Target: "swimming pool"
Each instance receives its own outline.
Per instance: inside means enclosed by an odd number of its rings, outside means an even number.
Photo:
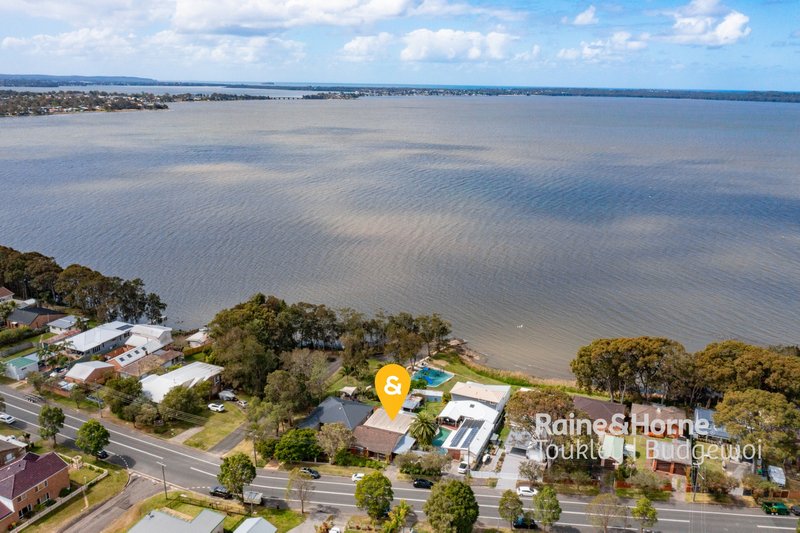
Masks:
[[[432,441],[432,445],[438,448],[443,444],[448,437],[452,430],[444,428],[439,428],[439,431],[436,436]]]
[[[448,372],[433,368],[425,367],[414,373],[413,378],[416,379],[423,379],[432,387],[437,387],[444,383],[453,377],[453,373]]]

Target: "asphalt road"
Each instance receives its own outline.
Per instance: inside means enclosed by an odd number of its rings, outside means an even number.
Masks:
[[[111,434],[111,443],[106,448],[112,455],[113,461],[141,474],[158,479],[162,478],[162,464],[167,483],[176,487],[204,492],[215,484],[220,462],[216,456],[191,448],[155,438],[103,419],[103,423]],[[658,503],[656,505],[659,520],[654,530],[668,532],[693,532],[796,531],[797,517],[774,517],[765,515],[758,509],[729,508],[716,505],[694,505],[683,503]],[[354,485],[348,477],[324,476],[316,482],[311,504],[324,508],[331,514],[336,515],[343,511],[355,512]],[[0,390],[6,401],[6,412],[17,418],[14,427],[37,434],[39,405],[26,400],[26,395],[10,387],[0,385]],[[574,497],[561,497],[560,501],[563,510],[557,531],[593,531],[585,511],[589,499]],[[259,473],[251,486],[266,496],[284,499],[287,475],[283,472],[259,468]],[[501,525],[497,510],[500,491],[484,487],[474,487],[480,507],[480,521],[488,525]],[[394,482],[393,487],[396,502],[404,498],[420,515],[429,490],[415,489],[407,482]],[[65,426],[58,438],[71,444],[79,427],[88,417],[73,409],[64,409],[66,417]],[[637,523],[630,521],[631,530],[638,531]]]

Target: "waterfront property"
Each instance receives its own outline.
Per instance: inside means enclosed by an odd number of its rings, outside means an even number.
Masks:
[[[3,286],[0,286],[0,303],[4,303],[6,302],[13,301],[13,299],[14,293],[10,290]]]
[[[581,411],[586,414],[591,421],[601,421],[605,422],[607,428],[606,432],[614,434],[624,434],[624,427],[620,426],[624,422],[625,416],[625,405],[605,400],[601,400],[582,396],[572,396],[576,411]],[[611,427],[615,420],[619,421],[617,425]]]
[[[447,404],[439,415],[437,420],[442,427],[451,431],[442,442],[440,446],[448,455],[457,460],[464,460],[471,462],[479,460],[490,441],[500,420],[500,412],[484,404],[474,401],[459,401],[453,400]]]
[[[452,400],[457,401],[461,400],[466,401],[472,400],[479,402],[492,408],[498,412],[502,412],[511,395],[511,386],[507,385],[489,385],[470,381],[456,383],[451,390]]]
[[[9,314],[6,320],[8,328],[27,327],[33,329],[43,328],[50,322],[66,316],[67,314],[47,308],[32,306],[16,309]]]
[[[119,321],[106,323],[71,337],[63,343],[68,352],[73,355],[76,359],[85,358],[112,350],[123,345],[129,336],[134,325]]]
[[[354,443],[351,447],[351,452],[368,457],[372,457],[381,460],[393,458],[396,454],[405,452],[410,450],[413,445],[413,438],[409,444],[403,434],[375,427],[361,425],[355,428],[353,432],[354,438]]]
[[[682,436],[683,428],[683,423],[686,419],[686,412],[682,408],[660,405],[642,404],[633,403],[631,407],[631,423],[636,433],[656,437],[667,437],[676,438]]]
[[[52,321],[47,324],[49,331],[54,334],[57,335],[63,334],[75,330],[78,326],[78,318],[73,315],[68,315]]]

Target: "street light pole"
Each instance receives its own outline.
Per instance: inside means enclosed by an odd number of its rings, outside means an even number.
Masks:
[[[165,466],[167,466],[163,463],[159,462],[158,463],[161,467],[162,471],[163,487],[164,487],[165,499],[168,499],[168,495],[167,488],[165,473]]]

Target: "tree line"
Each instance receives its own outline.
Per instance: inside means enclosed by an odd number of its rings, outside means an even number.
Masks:
[[[53,258],[37,252],[22,252],[0,245],[0,283],[23,299],[34,298],[50,303],[77,308],[90,317],[102,322],[117,320],[136,322],[144,318],[151,323],[161,323],[166,306],[157,294],[147,292],[143,281],[138,278],[127,280],[117,277],[110,277],[83,265],[72,264],[63,269]]]

